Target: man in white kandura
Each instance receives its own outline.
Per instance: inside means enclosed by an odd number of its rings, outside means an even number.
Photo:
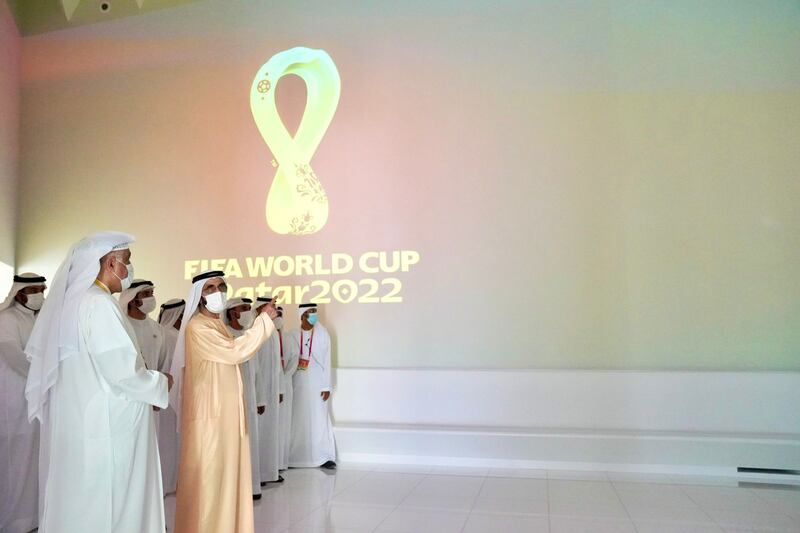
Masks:
[[[273,321],[276,331],[260,349],[256,357],[258,361],[259,378],[258,383],[265,402],[266,410],[258,418],[260,476],[261,486],[271,483],[279,483],[285,481],[279,473],[281,465],[280,456],[280,442],[281,438],[279,420],[279,411],[282,400],[281,385],[283,373],[281,355],[281,349],[283,340],[281,330],[283,322],[281,309],[277,308],[277,316]],[[258,297],[254,305],[256,312],[260,311],[262,307],[271,303],[274,299],[267,297]]]
[[[261,499],[259,448],[259,416],[265,412],[265,401],[259,375],[259,359],[257,351],[255,356],[239,365],[244,386],[244,397],[246,406],[251,456],[251,477],[253,500]],[[256,315],[251,308],[252,299],[235,297],[228,301],[223,319],[234,338],[240,337],[248,329],[252,326]],[[269,339],[263,346],[269,343]]]
[[[279,447],[280,466],[279,470],[283,471],[288,468],[291,436],[291,430],[293,395],[293,376],[297,369],[299,350],[292,349],[290,335],[284,335],[284,322],[280,331],[281,337],[281,353],[283,372],[281,379],[281,392],[283,399],[279,406],[280,449]],[[282,320],[284,308],[278,307]]]
[[[164,328],[157,322],[148,316],[156,307],[154,292],[155,286],[151,281],[140,279],[134,279],[129,288],[124,290],[120,293],[119,300],[120,309],[128,318],[135,333],[135,339],[148,369],[155,370],[165,373],[169,372],[168,352]],[[161,423],[162,415],[168,411],[156,408],[156,426],[160,460],[162,468],[162,481],[164,494],[174,492],[177,481],[177,467],[174,461],[177,454],[175,436],[168,433],[162,438]],[[165,465],[165,459],[169,459],[171,455],[173,459],[172,464]],[[173,474],[174,481],[167,478],[167,474]],[[174,413],[168,413],[167,417],[174,417]],[[173,481],[169,485],[166,481]]]
[[[177,485],[180,443],[177,425],[177,416],[172,405],[157,413],[157,431],[164,489],[164,494],[171,494],[176,491]],[[163,328],[166,356],[163,368],[170,369],[186,302],[182,299],[172,299],[161,305],[159,316],[159,323]]]
[[[101,532],[106,533],[164,533],[165,527],[162,486],[153,407],[166,408],[172,377],[147,368],[134,340],[136,334],[112,295],[129,287],[133,279],[129,245],[135,238],[124,233],[102,232],[87,237],[73,246],[53,279],[48,298],[33,329],[26,350],[31,366],[26,387],[29,419],[39,419],[42,424],[40,467],[45,473],[43,509],[39,531],[43,533]]]
[[[182,317],[185,307],[185,300],[178,298],[168,300],[168,301],[161,305],[160,309],[158,322],[164,328],[165,340],[168,350],[168,356],[171,360],[174,351],[182,321]]]
[[[24,349],[44,300],[45,278],[28,272],[14,277],[11,289],[6,299],[0,306],[0,533],[27,533],[38,526],[39,486],[38,472],[39,422],[28,420],[25,396],[25,385],[29,369],[29,363],[24,353]]]
[[[289,341],[292,348],[298,355],[297,369],[293,378],[293,410],[289,467],[321,467],[331,469],[336,467],[336,456],[335,443],[328,403],[331,393],[331,356],[330,337],[326,328],[318,322],[317,305],[312,303],[300,305],[301,327],[293,332]]]
[[[148,280],[136,279],[131,283],[130,287],[122,291],[119,297],[119,304],[122,311],[128,318],[135,333],[135,339],[148,369],[157,370],[161,372],[168,372],[168,368],[164,368],[166,353],[163,328],[154,320],[147,315],[157,307],[154,295],[154,284]]]

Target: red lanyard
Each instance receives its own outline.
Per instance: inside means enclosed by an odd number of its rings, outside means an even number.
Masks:
[[[313,347],[314,329],[311,330],[308,358],[303,358],[303,331],[301,328],[299,341],[300,345],[300,355],[298,363],[298,370],[307,370],[312,355]]]
[[[314,334],[315,328],[312,328],[309,346],[309,359],[311,355],[313,348],[313,344]],[[303,341],[302,343],[303,335],[302,330],[301,328],[300,343],[300,355],[302,359],[303,351]]]

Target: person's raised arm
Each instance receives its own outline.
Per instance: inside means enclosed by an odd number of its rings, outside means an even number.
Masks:
[[[252,327],[239,337],[229,338],[215,328],[198,326],[196,322],[190,322],[186,331],[186,344],[192,346],[193,354],[203,359],[221,364],[238,365],[252,358],[260,346],[267,340],[274,330],[274,326],[270,318],[262,313],[256,317]]]

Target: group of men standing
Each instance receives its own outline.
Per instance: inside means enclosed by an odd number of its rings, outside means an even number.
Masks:
[[[34,274],[16,275],[10,294],[0,308],[0,384],[4,401],[0,419],[0,532],[25,533],[37,527],[42,532],[164,532],[165,526],[163,495],[176,491],[176,533],[248,533],[253,531],[253,499],[259,499],[264,485],[283,481],[279,471],[292,467],[335,467],[335,446],[329,412],[331,362],[329,333],[318,321],[316,304],[300,305],[300,329],[283,334],[283,310],[269,297],[229,299],[223,271],[208,271],[195,276],[187,300],[171,300],[162,305],[158,322],[148,316],[156,309],[153,282],[133,278],[130,245],[134,237],[114,231],[91,235],[75,244],[56,274],[44,303],[45,278]]]

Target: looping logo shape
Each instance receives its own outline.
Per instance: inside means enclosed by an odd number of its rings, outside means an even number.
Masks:
[[[253,80],[250,93],[251,111],[259,132],[274,156],[273,166],[277,168],[266,202],[266,219],[269,227],[278,234],[305,235],[314,233],[323,228],[327,221],[329,209],[327,194],[312,168],[310,162],[336,111],[340,95],[340,79],[338,71],[332,59],[325,51],[297,47],[276,54],[261,67]],[[305,81],[307,89],[307,100],[304,113],[295,136],[291,136],[279,115],[275,100],[275,89],[281,77],[294,73]]]

